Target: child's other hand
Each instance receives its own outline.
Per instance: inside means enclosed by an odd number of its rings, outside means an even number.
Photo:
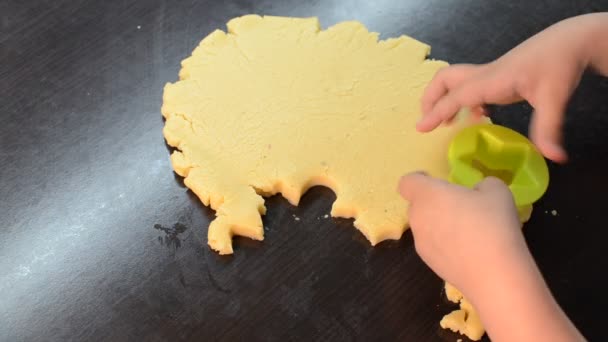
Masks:
[[[429,84],[422,99],[422,110],[424,115],[417,126],[418,130],[424,132],[433,130],[443,122],[449,122],[462,107],[476,108],[485,104],[507,104],[527,100],[534,109],[530,130],[531,139],[546,157],[557,162],[564,162],[568,158],[562,146],[561,133],[565,109],[570,98],[589,62],[588,50],[592,40],[586,39],[596,23],[583,16],[562,21],[534,36],[493,62],[482,65],[454,65],[441,70]]]
[[[423,260],[441,277],[461,290],[465,296],[473,299],[476,294],[483,292],[478,287],[482,285],[480,274],[485,273],[484,269],[493,269],[499,260],[510,259],[521,259],[521,255],[528,257],[528,250],[520,228],[521,226],[511,192],[503,182],[495,178],[488,178],[480,183],[472,190],[430,177],[420,173],[415,173],[403,177],[399,185],[399,192],[410,203],[409,212],[409,220],[414,237],[416,250]]]
[[[557,304],[546,285],[528,249],[520,229],[520,223],[511,193],[503,182],[495,178],[488,178],[481,182],[472,190],[435,179],[420,173],[403,176],[398,190],[409,203],[410,222],[417,251],[424,261],[440,276],[457,287],[479,312],[482,321],[493,341],[584,341],[583,337]]]

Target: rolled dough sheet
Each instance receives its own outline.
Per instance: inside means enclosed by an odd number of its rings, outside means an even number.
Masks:
[[[395,191],[400,176],[411,171],[424,170],[436,177],[448,178],[447,147],[454,134],[470,122],[462,118],[452,126],[440,128],[428,134],[419,134],[414,127],[420,116],[420,99],[426,85],[445,62],[426,59],[431,47],[407,36],[382,41],[358,22],[343,22],[322,31],[316,18],[289,18],[250,15],[230,20],[227,33],[218,30],[208,35],[182,64],[178,82],[165,85],[162,112],[166,120],[163,133],[168,144],[176,148],[171,157],[173,168],[202,202],[216,211],[216,219],[209,225],[208,244],[221,254],[233,254],[232,238],[235,234],[263,241],[264,233],[261,216],[266,210],[263,197],[279,193],[296,206],[305,190],[316,185],[328,186],[337,196],[331,212],[334,217],[355,218],[354,225],[374,245],[386,239],[399,239],[407,227],[407,204]]]

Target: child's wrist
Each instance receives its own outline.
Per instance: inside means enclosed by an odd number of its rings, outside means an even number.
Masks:
[[[510,329],[520,329],[521,337],[526,336],[531,331],[525,331],[524,327],[530,324],[547,328],[553,326],[551,322],[562,314],[554,299],[546,285],[531,255],[527,253],[516,253],[516,255],[505,256],[493,266],[491,271],[483,275],[483,280],[477,282],[477,286],[471,294],[469,299],[478,312],[489,333],[504,332]]]
[[[528,251],[522,236],[521,241],[505,241],[499,245],[491,244],[484,253],[469,256],[475,260],[465,261],[470,265],[476,265],[463,279],[463,284],[456,284],[463,293],[473,304],[487,302],[492,302],[497,293],[503,293],[509,289],[504,287],[509,283],[512,282],[514,277],[527,277],[534,276],[534,269],[529,266],[534,264],[526,259],[532,258]],[[519,227],[515,227],[512,229],[519,229]]]
[[[485,264],[489,265],[488,269],[480,271],[480,275],[470,287],[471,295],[468,296],[472,303],[481,306],[485,303],[493,302],[496,297],[514,290],[513,286],[531,278],[535,278],[534,270],[530,267],[529,262],[526,262],[523,257],[515,253],[510,253],[513,255],[505,255],[487,259]]]

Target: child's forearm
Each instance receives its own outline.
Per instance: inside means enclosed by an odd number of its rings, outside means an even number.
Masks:
[[[526,251],[515,258],[504,257],[494,263],[492,271],[484,277],[489,280],[476,291],[471,299],[473,304],[478,310],[485,327],[493,341],[583,341],[583,338],[561,309],[552,296],[530,254]]]
[[[599,73],[605,76],[608,76],[608,12],[598,13],[588,15],[588,17],[592,26],[592,32],[590,35],[588,49],[589,49],[590,63],[590,67],[597,71]]]

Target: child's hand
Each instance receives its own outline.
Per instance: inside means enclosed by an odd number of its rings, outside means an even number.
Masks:
[[[458,288],[477,310],[492,341],[580,341],[585,340],[556,303],[545,283],[528,249],[520,229],[520,224],[512,195],[504,183],[496,178],[487,178],[472,190],[429,177],[423,174],[417,173],[403,177],[399,185],[399,191],[410,204],[409,210],[410,222],[417,251],[424,261],[440,276]]]
[[[598,32],[606,32],[608,24],[608,14],[600,13],[571,18],[550,27],[526,41],[495,61],[484,65],[456,65],[440,70],[427,88],[422,99],[423,117],[417,126],[418,130],[425,132],[433,130],[443,122],[449,122],[462,107],[477,108],[485,104],[506,104],[527,100],[535,110],[530,129],[530,136],[539,149],[547,158],[562,163],[568,158],[561,144],[561,132],[565,108],[572,93],[577,86],[582,74],[589,64],[594,64],[594,60],[603,60],[594,56],[602,40],[598,40]]]
[[[399,187],[400,194],[410,203],[409,212],[409,219],[414,237],[416,249],[423,260],[441,277],[461,290],[468,297],[472,300],[484,268],[493,267],[494,262],[507,258],[520,258],[520,253],[527,257],[527,248],[520,229],[521,226],[511,192],[503,182],[495,178],[488,178],[483,181],[473,190],[455,185],[419,173],[415,173],[402,178]]]

